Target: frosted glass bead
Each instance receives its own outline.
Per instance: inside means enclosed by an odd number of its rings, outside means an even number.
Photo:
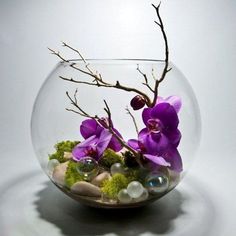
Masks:
[[[122,189],[118,194],[118,200],[122,203],[127,203],[125,204],[130,203],[132,202],[132,198],[130,196],[127,191],[127,189]]]
[[[142,194],[139,198],[134,199],[135,202],[139,202],[147,200],[149,196],[149,195],[148,191],[145,187]]]
[[[110,171],[112,175],[116,174],[117,173],[125,174],[123,173],[125,172],[123,167],[122,164],[118,163],[116,163],[112,165]]]
[[[97,161],[90,157],[85,157],[78,161],[77,165],[77,169],[78,173],[82,175],[84,179],[85,180],[89,181],[91,180],[98,175],[99,171],[98,165]]]
[[[150,173],[146,178],[145,182],[145,186],[151,194],[159,194],[164,192],[167,191],[167,190],[169,186],[169,178],[164,174],[160,172],[156,172],[154,173]]]
[[[129,195],[133,198],[139,198],[142,194],[144,190],[144,189],[141,183],[137,181],[134,181],[130,183],[129,184],[127,188],[127,191]]]

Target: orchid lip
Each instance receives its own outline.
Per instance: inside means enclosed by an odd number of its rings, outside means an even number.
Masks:
[[[148,127],[147,125],[149,131],[154,132],[156,133],[161,132],[162,128],[162,124],[160,120],[158,119],[149,119],[147,123],[148,123]]]

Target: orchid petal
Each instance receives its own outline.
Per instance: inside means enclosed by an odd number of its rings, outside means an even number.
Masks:
[[[171,132],[167,131],[169,130],[165,131],[164,132],[169,141],[173,146],[177,148],[180,142],[181,138],[181,136],[182,136],[180,131],[177,129],[173,130],[169,131]]]
[[[152,118],[151,116],[152,108],[145,108],[142,113],[142,118],[145,125],[146,125],[147,127],[148,123],[147,124],[148,120]]]
[[[169,167],[170,166],[170,162],[169,164],[163,157],[147,154],[143,155],[148,159],[154,163],[158,165],[163,166]]]
[[[84,139],[86,139],[93,135],[95,135],[97,131],[98,125],[98,124],[95,120],[91,119],[86,119],[88,120],[84,120],[81,125],[80,128],[81,135],[82,135]]]
[[[141,149],[139,147],[139,145],[138,140],[133,139],[129,139],[131,140],[128,140],[128,146],[129,146],[134,149],[137,150]]]
[[[149,133],[145,134],[147,135],[143,134],[142,136],[139,136],[139,141],[145,148],[145,152],[148,152],[148,154],[157,155],[159,151],[158,142],[154,141],[152,138],[151,134]]]
[[[108,130],[105,129],[102,131],[97,144],[97,157],[100,158],[103,153],[107,148],[110,141],[111,141],[112,135]]]
[[[97,143],[98,139],[98,138],[94,135],[89,138],[78,144],[72,151],[73,159],[75,160],[79,160],[83,157],[84,157],[88,154],[86,154],[89,147],[92,146]]]
[[[171,105],[173,106],[177,113],[179,112],[182,106],[182,101],[180,97],[178,96],[170,96],[166,98],[165,101]]]
[[[159,119],[163,124],[165,128],[170,129],[176,129],[178,125],[179,121],[178,116],[174,108],[168,103],[162,103],[158,104],[152,109],[151,114],[152,117],[155,118]]]
[[[181,157],[177,149],[173,147],[169,148],[168,150],[163,156],[166,161],[170,163],[170,169],[177,172],[181,172],[183,169],[183,165]]]
[[[108,147],[109,148],[115,151],[116,152],[120,151],[122,148],[122,146],[115,136],[113,135],[109,144]],[[118,136],[121,138],[123,137],[121,135],[114,127],[113,130],[117,135]]]

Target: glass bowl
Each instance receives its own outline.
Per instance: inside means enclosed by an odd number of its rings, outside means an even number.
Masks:
[[[189,168],[193,160],[200,141],[201,125],[199,107],[192,88],[184,76],[174,64],[170,63],[171,70],[159,86],[157,104],[175,109],[179,121],[178,128],[181,133],[181,140],[176,144],[174,154],[171,150],[166,154],[157,155],[161,162],[166,161],[163,165],[149,160],[146,154],[140,157],[141,165],[137,165],[127,146],[140,152],[128,140],[138,140],[134,118],[139,132],[145,128],[149,130],[153,121],[149,116],[148,125],[141,119],[145,104],[135,92],[115,88],[90,85],[96,81],[86,72],[90,72],[83,60],[72,60],[67,62],[59,62],[47,78],[40,89],[33,108],[31,123],[31,131],[33,147],[41,167],[53,183],[66,194],[79,202],[93,207],[108,208],[129,208],[142,206],[159,199],[177,186]],[[153,88],[156,79],[160,77],[165,65],[165,61],[157,60],[118,59],[106,60],[99,60],[87,60],[93,72],[109,84],[120,85],[130,88],[134,88],[150,97],[154,96],[145,81],[147,77],[149,86]],[[89,118],[79,115],[80,111],[71,103],[78,102],[79,106],[85,113],[95,117],[108,117],[107,107],[111,113],[112,124],[122,136],[122,141],[127,145],[116,152],[102,141],[103,149],[99,155],[95,157],[93,152],[88,152],[82,157],[75,157],[87,139],[97,135],[92,132],[86,122]],[[97,126],[101,128],[104,132],[109,130],[107,119],[97,121]],[[175,163],[167,162],[177,152],[179,156],[177,167],[172,168]],[[162,133],[163,128],[158,119],[158,128],[152,132],[163,138]],[[182,105],[180,110],[180,102],[175,104],[176,97],[180,100]],[[82,83],[76,83],[70,80],[82,81]],[[107,136],[114,138],[110,132]],[[119,184],[113,185],[117,180]],[[94,142],[89,147],[94,147]],[[109,162],[105,157],[109,156]],[[164,122],[169,118],[164,118]]]

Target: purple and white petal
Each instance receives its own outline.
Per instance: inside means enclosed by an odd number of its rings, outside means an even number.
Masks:
[[[72,151],[73,159],[76,160],[80,160],[81,158],[86,156],[87,155],[87,151],[89,147],[93,146],[97,143],[98,139],[95,135],[94,135],[89,138],[85,140],[77,145],[76,146]]]
[[[107,130],[105,129],[102,131],[96,146],[97,152],[97,158],[100,158],[105,150],[107,149],[109,143],[110,143],[112,136],[112,134]]]
[[[170,96],[165,99],[164,100],[168,103],[173,106],[177,113],[179,112],[182,106],[182,101],[180,97],[178,96]]]
[[[140,150],[139,144],[138,140],[134,139],[130,139],[130,141],[129,139],[127,143],[128,145],[128,146],[138,151]]]
[[[167,151],[163,156],[166,161],[170,163],[170,169],[177,172],[181,172],[183,169],[183,165],[181,157],[177,149],[173,147],[172,147],[167,150]]]
[[[161,166],[169,167],[170,165],[171,164],[167,162],[163,157],[159,156],[152,155],[148,154],[143,155],[149,160],[154,163]]]

